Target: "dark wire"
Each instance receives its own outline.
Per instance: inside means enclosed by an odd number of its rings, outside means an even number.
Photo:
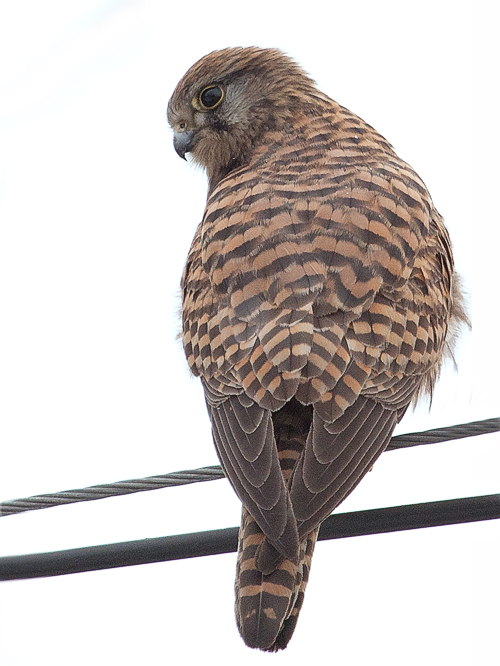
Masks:
[[[237,550],[238,527],[224,529],[103,545],[61,551],[0,558],[0,580],[8,580],[55,576],[76,573],[233,552]],[[322,523],[318,540],[333,539],[495,519],[500,518],[500,494],[490,495],[338,514],[333,514]]]

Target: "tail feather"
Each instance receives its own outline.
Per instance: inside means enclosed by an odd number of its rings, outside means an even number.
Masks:
[[[257,549],[265,542],[265,537],[255,521],[244,508],[240,532],[235,590],[236,594],[236,615],[238,627],[244,641],[250,647],[268,651],[277,651],[286,647],[293,633],[303,601],[305,588],[308,580],[312,556],[319,527],[315,530],[303,541],[298,565],[286,559],[282,559],[271,573],[266,575],[257,569],[255,559]]]
[[[308,582],[312,558],[319,530],[319,526],[309,534],[305,543],[305,547],[302,560],[301,559],[302,568],[298,572],[298,578],[300,575],[301,581],[297,580],[298,589],[294,605],[289,615],[283,624],[282,628],[277,637],[272,651],[277,651],[285,648],[290,640],[297,624],[299,614],[303,604],[306,586]]]
[[[243,639],[248,646],[266,651],[277,651],[286,647],[294,631],[303,602],[305,589],[308,580],[312,556],[319,528],[315,529],[302,541],[297,564],[283,557],[265,537],[256,522],[244,507],[239,539],[236,580],[236,616],[238,627]],[[274,433],[282,472],[286,483],[290,479],[294,468],[304,448],[312,418],[312,409],[304,406],[292,399],[285,407],[273,414]]]

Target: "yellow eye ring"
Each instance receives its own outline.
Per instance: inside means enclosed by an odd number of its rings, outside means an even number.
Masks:
[[[209,85],[202,89],[193,102],[196,108],[201,111],[210,111],[218,107],[222,102],[224,98],[224,91],[219,85]]]

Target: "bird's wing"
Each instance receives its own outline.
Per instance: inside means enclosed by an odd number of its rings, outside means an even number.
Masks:
[[[289,494],[281,471],[277,448],[274,442],[274,434],[271,413],[252,401],[244,394],[214,400],[212,391],[206,386],[206,396],[208,409],[212,424],[213,437],[220,460],[226,475],[242,503],[254,518],[268,539],[279,552],[293,562],[297,563],[299,544],[296,520],[293,513]]]
[[[328,424],[314,411],[313,422],[305,449],[294,470],[290,488],[290,494],[299,532],[299,538],[303,539],[318,525],[349,495],[387,446],[398,418],[398,413],[371,399],[360,395],[333,424]]]

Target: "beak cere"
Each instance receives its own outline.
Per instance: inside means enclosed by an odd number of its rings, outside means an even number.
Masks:
[[[186,159],[185,156],[192,149],[194,142],[194,136],[195,132],[192,130],[185,132],[174,132],[173,144],[176,152],[182,159]]]

